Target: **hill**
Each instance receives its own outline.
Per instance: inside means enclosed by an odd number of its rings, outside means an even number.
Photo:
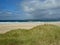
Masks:
[[[0,34],[0,45],[60,45],[60,27],[53,25],[46,24],[44,25],[40,25],[33,28],[29,30],[23,29],[19,29],[10,31],[4,34]]]

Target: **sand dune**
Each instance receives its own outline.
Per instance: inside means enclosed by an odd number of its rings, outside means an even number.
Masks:
[[[7,22],[3,23],[5,22],[0,22],[0,33],[4,33],[11,30],[18,29],[30,29],[38,25],[48,24],[52,24],[55,25],[60,26],[60,22]]]

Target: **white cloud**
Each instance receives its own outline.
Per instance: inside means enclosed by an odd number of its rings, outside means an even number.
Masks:
[[[57,18],[55,17],[60,18],[60,14],[59,11],[60,13],[60,8],[58,10],[58,6],[59,8],[60,6],[60,0],[43,0],[45,1],[39,0],[26,0],[22,2],[22,5],[24,12],[27,14],[25,15],[30,14],[30,16],[36,18],[36,17],[39,18]],[[56,9],[55,10],[55,8],[56,8]]]
[[[29,10],[27,11],[32,11],[35,9],[45,9],[50,8],[54,8],[58,6],[60,6],[60,2],[59,4],[58,0],[46,0],[42,2],[43,1],[37,0],[28,0],[23,2],[23,6],[26,11]],[[33,10],[32,10],[32,9],[33,9]]]

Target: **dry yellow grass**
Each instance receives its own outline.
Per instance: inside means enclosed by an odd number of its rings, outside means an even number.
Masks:
[[[28,29],[18,29],[10,31],[4,34],[0,34],[0,45],[60,45],[60,27],[59,26],[51,25],[53,24],[47,25],[49,24],[43,24],[45,25],[40,25],[35,27],[31,29],[26,30]]]

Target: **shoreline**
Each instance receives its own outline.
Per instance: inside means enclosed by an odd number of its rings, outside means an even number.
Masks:
[[[51,24],[55,25],[60,26],[60,21],[56,22],[0,22],[0,33],[5,33],[11,30],[18,29],[30,29],[38,25]]]

